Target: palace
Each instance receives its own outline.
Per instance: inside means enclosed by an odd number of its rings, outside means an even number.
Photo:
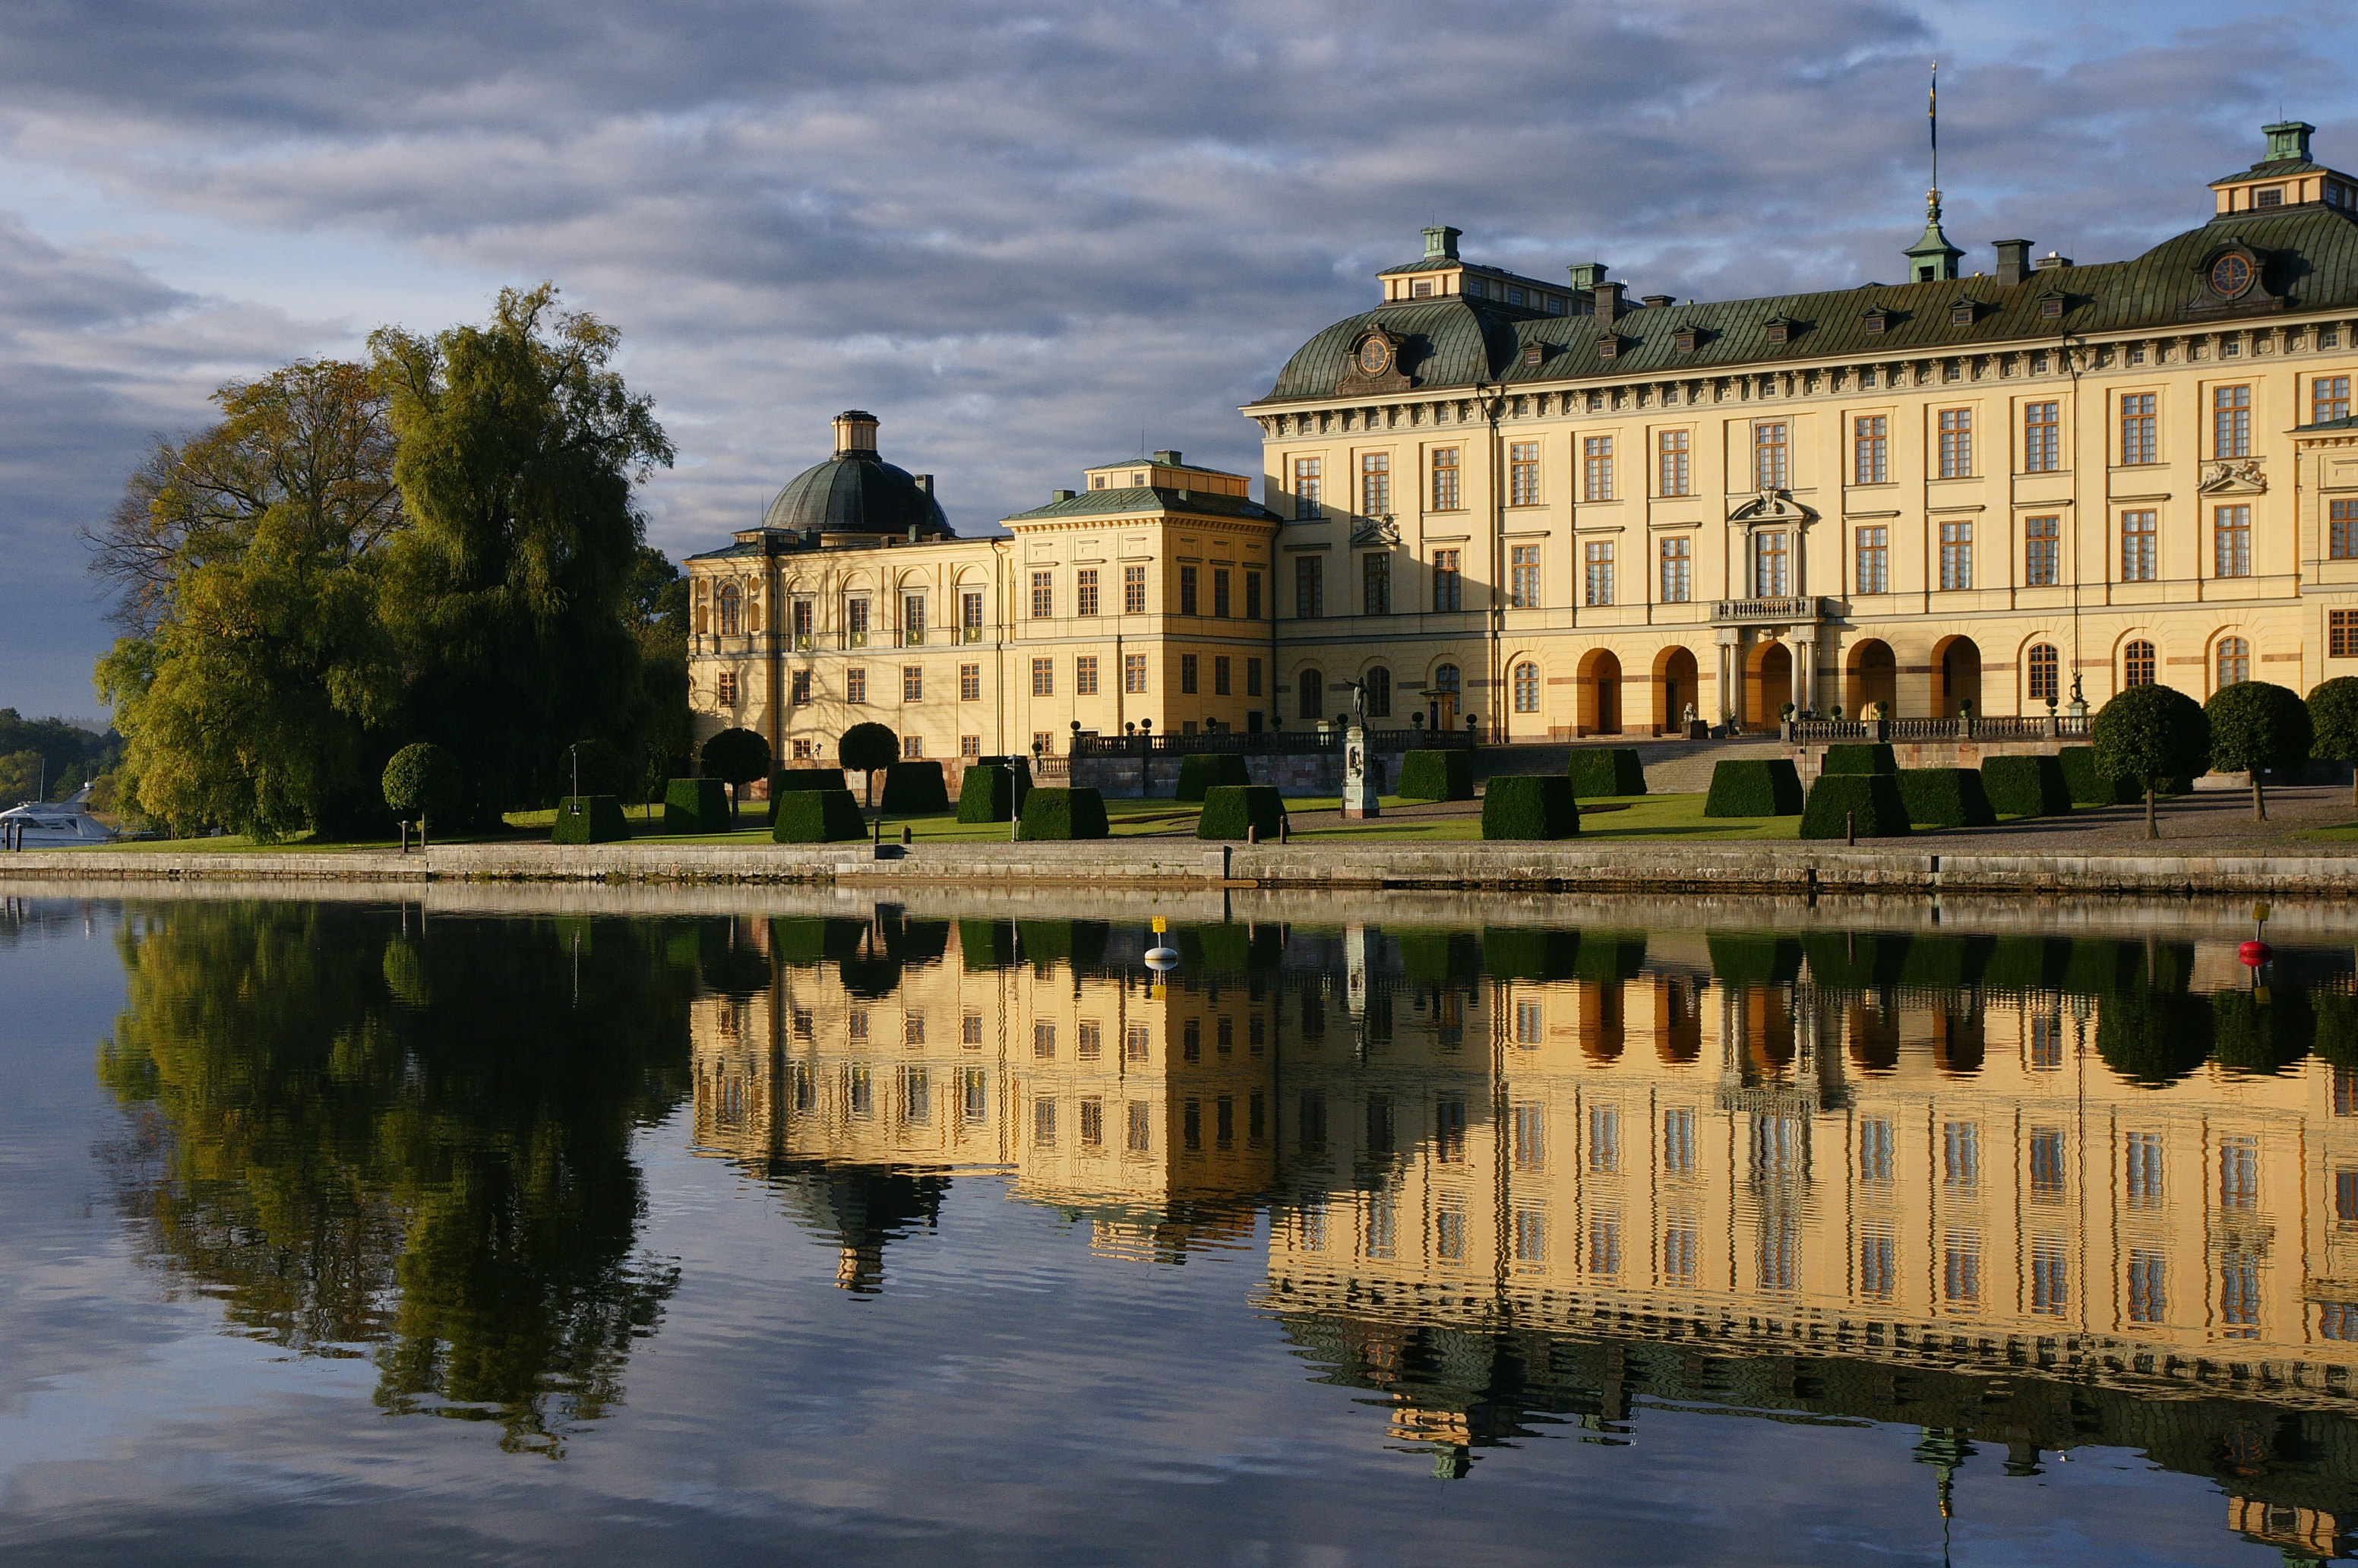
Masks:
[[[2299,689],[2358,665],[2358,182],[2311,159],[2308,124],[2270,124],[2263,160],[2213,182],[2208,220],[2131,261],[2082,265],[2019,238],[1995,242],[1994,268],[1964,276],[1935,193],[1899,282],[1713,304],[1628,294],[1593,262],[1555,285],[1465,259],[1456,229],[1427,229],[1423,257],[1379,274],[1380,301],[1311,338],[1248,414],[1264,432],[1264,508],[1242,477],[1186,467],[1175,452],[1087,470],[1083,489],[1007,521],[1007,538],[952,537],[925,481],[881,462],[868,415],[838,419],[838,453],[783,491],[763,526],[695,561],[694,696],[703,724],[752,723],[787,757],[824,744],[856,715],[892,719],[914,755],[1055,747],[1065,730],[1260,729],[1332,717],[1340,689],[1359,684],[1377,726],[1476,727],[1491,741],[1672,730],[1691,705],[1704,719],[1772,725],[1785,706],[1858,716],[2030,715],[2155,680],[2201,697],[2255,677]]]

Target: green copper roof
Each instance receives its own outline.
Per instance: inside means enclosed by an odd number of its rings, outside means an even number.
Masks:
[[[2289,297],[2291,311],[2358,310],[2358,220],[2339,211],[2313,205],[2265,213],[2235,212],[2169,240],[2132,261],[2034,271],[2022,284],[2002,287],[1991,276],[1861,286],[1844,290],[1627,310],[1610,328],[1618,353],[1608,361],[1597,347],[1606,330],[1591,316],[1533,317],[1527,309],[1459,297],[1391,303],[1333,324],[1293,354],[1261,404],[1334,398],[1360,337],[1379,326],[1404,340],[1401,362],[1419,395],[1502,383],[1515,390],[1576,379],[1670,380],[1846,356],[1879,362],[2052,344],[2063,334],[2213,331],[2282,319],[2278,314],[2182,317],[2198,294],[2197,268],[2215,247],[2237,239],[2265,254],[2265,285]],[[1785,345],[1769,343],[1767,323],[1781,316],[1792,324]],[[1954,324],[1952,307],[1963,297],[1977,305],[1971,325]],[[2053,292],[2064,297],[2061,319],[2042,316],[2040,299]],[[1864,319],[1875,305],[1887,313],[1885,331],[1870,333]],[[1680,351],[1676,335],[1689,326],[1698,331],[1693,349]],[[1398,401],[1403,395],[1384,393],[1359,401]],[[1541,350],[1537,365],[1524,362],[1531,347]]]
[[[1091,490],[1008,518],[1009,522],[1164,512],[1203,515],[1228,516],[1257,521],[1278,522],[1277,515],[1246,498],[1149,487]]]

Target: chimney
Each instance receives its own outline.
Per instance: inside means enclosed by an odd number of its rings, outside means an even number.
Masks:
[[[1445,226],[1426,227],[1422,232],[1425,243],[1425,260],[1442,259],[1450,260],[1458,259],[1457,243],[1462,234],[1460,230]]]
[[[1618,282],[1608,282],[1600,280],[1593,285],[1595,316],[1601,326],[1610,326],[1617,320],[1622,310],[1621,294],[1625,286]]]
[[[2075,265],[2071,258],[2063,257],[2057,252],[2051,251],[2045,256],[2039,259],[2035,265],[2037,270],[2041,272],[2069,268]]]
[[[876,433],[879,422],[873,414],[855,409],[838,414],[833,421],[836,456],[840,457],[860,453],[874,453],[877,449]]]
[[[1155,463],[1174,467],[1182,466],[1182,453],[1176,449],[1158,449],[1152,455]]]
[[[2010,287],[2020,284],[2029,276],[2030,268],[2029,254],[2032,243],[2025,239],[2009,239],[1993,242],[1997,258],[1996,279],[1999,287]]]
[[[1051,491],[1051,503],[1069,502],[1076,498],[1076,492],[1069,489],[1055,489]]]
[[[1642,297],[1644,305],[1650,308],[1667,308],[1675,303],[1673,296],[1655,294]]]

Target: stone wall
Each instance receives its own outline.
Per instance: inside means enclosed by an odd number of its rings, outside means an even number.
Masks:
[[[1167,798],[1174,795],[1183,761],[1178,755],[1157,755],[1146,762],[1135,757],[1087,757],[1073,759],[1069,765],[1070,782],[1076,786],[1097,787],[1106,798]],[[1319,753],[1286,755],[1249,754],[1245,757],[1249,779],[1254,784],[1274,785],[1290,798],[1339,796],[1342,787],[1342,755],[1339,748]],[[1371,754],[1371,762],[1380,769],[1379,786],[1389,792],[1401,766],[1399,754]]]
[[[1890,742],[1896,762],[1900,769],[1948,768],[1977,769],[1989,758],[2006,755],[2058,754],[2063,745],[2086,742],[2038,738],[2034,740],[1952,740]],[[1793,761],[1805,786],[1814,780],[1823,768],[1826,746],[1823,744],[1786,744],[1783,753]]]

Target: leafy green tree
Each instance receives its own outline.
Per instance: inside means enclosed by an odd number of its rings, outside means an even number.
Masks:
[[[2314,736],[2309,708],[2297,693],[2271,682],[2245,681],[2219,689],[2203,708],[2211,729],[2210,764],[2222,772],[2249,770],[2255,821],[2266,820],[2263,773],[2268,770],[2296,766],[2309,756]]]
[[[2321,759],[2358,762],[2358,676],[2342,676],[2327,680],[2313,687],[2307,699],[2313,733],[2311,755]],[[2358,795],[2358,768],[2353,768],[2353,792]]]
[[[390,561],[385,610],[416,672],[405,701],[405,728],[446,745],[464,762],[479,818],[549,798],[566,744],[585,734],[626,741],[647,720],[640,643],[633,629],[632,589],[644,529],[633,486],[675,453],[646,397],[631,393],[611,364],[620,335],[588,314],[562,309],[552,284],[529,291],[503,290],[488,325],[452,328],[430,339],[391,328],[372,335],[377,378],[388,393],[397,445],[393,471],[411,524]]]
[[[385,804],[403,818],[416,813],[423,838],[433,818],[454,810],[465,797],[464,782],[460,764],[451,754],[433,743],[420,741],[405,747],[387,762],[381,779]]]
[[[766,740],[756,731],[742,728],[729,728],[707,739],[700,752],[705,774],[730,784],[731,827],[735,826],[743,784],[767,776],[771,768],[771,749]]]
[[[398,686],[400,660],[375,611],[384,547],[402,529],[385,403],[361,365],[308,361],[217,393],[222,421],[179,448],[160,447],[135,479],[109,530],[93,535],[95,572],[123,591],[119,613],[133,628],[98,665],[97,682],[128,742],[117,780],[127,806],[181,827],[217,824],[268,840],[307,828],[340,828],[364,815]]]
[[[2160,779],[2201,773],[2209,764],[2211,746],[2210,724],[2201,708],[2173,687],[2150,683],[2127,688],[2108,700],[2090,725],[2101,768],[2109,773],[2140,778],[2145,784],[2147,838],[2158,838],[2155,798]]]
[[[11,807],[36,799],[38,795],[46,762],[39,751],[28,748],[7,755],[0,755],[0,808]]]
[[[900,741],[894,731],[882,722],[869,721],[857,724],[844,733],[838,744],[838,759],[842,766],[863,771],[867,774],[866,788],[869,806],[873,806],[874,787],[879,774],[900,758]]]

